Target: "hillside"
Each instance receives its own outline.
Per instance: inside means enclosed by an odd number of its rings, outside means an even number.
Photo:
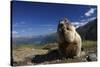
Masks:
[[[94,20],[89,22],[85,25],[81,27],[80,26],[77,30],[77,32],[81,35],[82,39],[87,40],[95,40],[96,42],[97,38],[97,19]]]

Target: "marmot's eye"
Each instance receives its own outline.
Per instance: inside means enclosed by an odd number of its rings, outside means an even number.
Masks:
[[[67,30],[71,30],[68,28],[67,26]]]

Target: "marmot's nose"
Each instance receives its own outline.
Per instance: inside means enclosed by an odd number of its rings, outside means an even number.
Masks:
[[[60,24],[60,27],[64,26],[62,25],[64,24]]]

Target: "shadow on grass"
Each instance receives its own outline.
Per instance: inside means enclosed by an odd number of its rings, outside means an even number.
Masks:
[[[59,54],[59,51],[55,49],[56,50],[53,50],[47,53],[48,54],[40,55],[34,55],[36,56],[32,58],[32,63],[42,63],[46,61],[51,61],[59,59],[62,59],[63,57],[63,56]]]

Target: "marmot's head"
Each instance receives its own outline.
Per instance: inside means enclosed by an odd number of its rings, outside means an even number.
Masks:
[[[62,43],[64,41],[68,42],[72,42],[74,40],[75,34],[76,30],[75,32],[75,28],[69,21],[69,19],[68,21],[65,17],[64,19],[62,19],[59,21],[58,28],[57,30],[59,39]]]

